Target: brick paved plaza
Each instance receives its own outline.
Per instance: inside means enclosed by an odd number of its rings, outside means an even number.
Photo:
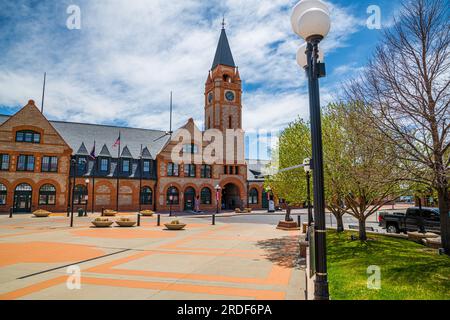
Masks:
[[[214,227],[209,219],[183,217],[179,220],[188,224],[186,231],[165,231],[163,224],[173,219],[166,216],[162,217],[161,227],[157,226],[156,217],[142,218],[141,227],[100,229],[90,227],[95,216],[84,218],[76,217],[74,228],[69,228],[69,219],[62,214],[46,218],[34,218],[30,215],[16,215],[11,219],[0,215],[0,300],[21,299],[197,299],[305,299],[305,269],[298,260],[298,231],[289,232],[277,230],[269,224],[228,223],[218,222]],[[79,266],[81,273],[81,289],[68,290],[67,283],[70,275],[66,272],[69,265]]]

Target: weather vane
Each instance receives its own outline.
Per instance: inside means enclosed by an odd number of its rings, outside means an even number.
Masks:
[[[225,24],[226,26],[225,20],[225,16],[223,15],[222,25],[222,29],[225,29]]]

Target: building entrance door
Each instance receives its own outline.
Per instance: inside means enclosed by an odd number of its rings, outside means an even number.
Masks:
[[[14,212],[21,213],[27,213],[31,212],[32,194],[32,189],[30,185],[26,184],[22,184],[18,186],[17,186],[14,193],[14,206],[13,208]]]
[[[195,196],[195,191],[194,189],[190,187],[185,190],[184,197],[184,210],[187,211],[192,211],[194,210]]]
[[[239,189],[235,184],[230,183],[225,186],[222,191],[222,209],[227,210],[235,210],[236,208],[240,208],[241,204],[240,194]]]

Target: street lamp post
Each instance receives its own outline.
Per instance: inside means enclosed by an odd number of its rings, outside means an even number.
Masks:
[[[310,166],[311,160],[309,159],[305,159],[304,162],[304,170],[306,174],[306,180],[307,194],[307,198],[308,218],[308,227],[311,227],[313,220],[312,210],[311,203],[310,183],[311,173],[311,164]]]
[[[320,61],[319,52],[319,43],[325,38],[329,31],[331,26],[330,16],[328,8],[326,4],[319,0],[302,0],[294,7],[291,19],[292,27],[295,33],[306,41],[306,65],[301,62],[302,54],[299,52],[297,59],[301,67],[304,67],[308,76],[310,103],[310,113],[311,121],[313,186],[314,198],[314,217],[315,255],[316,273],[314,293],[316,300],[329,300],[329,295],[327,275],[326,252],[326,237],[325,212],[323,161],[321,120],[319,88],[319,78],[325,76],[325,65]]]
[[[76,181],[75,183],[76,173],[77,163],[76,159],[72,159],[71,161],[72,169],[72,188],[71,207],[70,226],[71,227],[73,227],[74,206],[75,187]]]
[[[221,189],[222,188],[218,185],[217,184],[215,188],[216,192],[216,214],[220,213],[219,212],[219,202],[220,198],[219,194]]]
[[[265,188],[266,193],[268,206],[268,211],[266,212],[271,213],[271,208],[270,204],[271,196],[271,187],[269,186]]]
[[[173,197],[173,190],[171,187],[169,195],[169,217],[173,216],[172,215],[172,211]]]
[[[88,196],[89,192],[89,184],[90,182],[88,178],[85,180],[86,186],[86,191],[87,193],[85,199],[85,210],[84,215],[86,218],[87,214],[87,211],[89,195]]]

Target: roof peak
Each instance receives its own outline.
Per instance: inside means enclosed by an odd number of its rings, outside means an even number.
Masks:
[[[222,28],[219,40],[214,59],[212,67],[212,70],[219,65],[223,65],[232,67],[236,67],[230,47],[226,33],[225,29],[225,25],[223,21],[223,23]]]

